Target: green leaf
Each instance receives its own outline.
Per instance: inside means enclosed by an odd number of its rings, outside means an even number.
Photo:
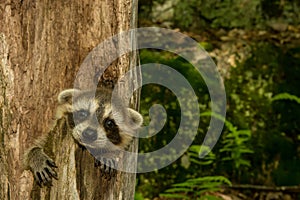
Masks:
[[[196,159],[190,158],[190,161],[197,164],[202,165],[209,165],[213,163],[213,160],[203,161],[199,161],[199,159]]]
[[[199,198],[201,199],[198,200],[224,200],[222,198],[210,195],[205,195]]]
[[[181,188],[183,187],[179,188],[175,187],[177,188],[173,188],[165,190],[166,193],[183,192],[185,192],[185,193],[193,191],[191,188]]]
[[[159,197],[173,198],[184,199],[188,199],[190,198],[184,195],[178,194],[169,194],[163,193],[159,195],[161,196]]]
[[[300,98],[294,95],[292,95],[288,93],[281,93],[276,95],[270,100],[274,101],[281,100],[287,100],[296,101],[299,105],[300,103]]]
[[[178,183],[171,185],[174,187],[193,187],[194,185],[189,182],[184,182],[182,183]]]

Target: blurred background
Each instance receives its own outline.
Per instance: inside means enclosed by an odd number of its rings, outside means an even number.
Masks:
[[[205,159],[198,159],[198,153],[207,130],[211,116],[210,111],[210,99],[206,85],[202,78],[188,62],[174,54],[168,52],[153,50],[142,50],[140,54],[141,64],[158,63],[170,66],[177,70],[189,81],[198,97],[201,116],[197,135],[193,144],[183,156],[168,167],[152,172],[138,175],[135,200],[150,199],[210,199],[300,199],[300,65],[300,0],[294,0],[139,0],[139,27],[154,26],[168,28],[184,33],[198,42],[209,54],[213,58],[224,81],[227,98],[227,114],[224,128],[221,136],[217,144]],[[145,125],[149,124],[149,108],[154,104],[163,105],[167,112],[167,121],[163,129],[153,137],[140,140],[139,146],[140,152],[147,152],[159,149],[171,141],[177,132],[180,120],[180,107],[175,95],[167,88],[156,85],[147,85],[142,88],[141,105],[141,111],[145,119]],[[149,158],[149,164],[154,161]]]

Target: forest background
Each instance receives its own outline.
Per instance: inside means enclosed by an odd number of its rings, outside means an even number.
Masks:
[[[136,191],[136,199],[165,199],[169,198],[190,199],[224,199],[225,195],[234,195],[242,199],[268,199],[272,194],[275,199],[299,199],[300,171],[300,93],[299,87],[300,69],[300,2],[296,0],[191,0],[187,1],[171,0],[139,0],[139,27],[155,26],[173,29],[186,34],[194,39],[206,50],[216,63],[225,85],[227,100],[227,113],[225,125],[221,136],[217,144],[209,155],[201,160],[196,157],[207,130],[210,117],[210,97],[205,83],[201,77],[188,62],[174,54],[168,52],[152,50],[144,50],[140,52],[141,63],[158,63],[171,66],[185,76],[194,89],[198,97],[201,114],[200,123],[197,136],[189,150],[178,160],[166,168],[145,174],[139,174]],[[175,96],[166,88],[156,85],[143,86],[141,100],[141,111],[145,117],[145,125],[149,124],[148,111],[153,103],[163,105],[167,112],[168,120],[164,127],[155,137],[140,140],[139,148],[141,152],[147,152],[159,149],[172,140],[177,131],[180,120],[180,108]],[[275,190],[279,186],[291,186],[296,190]],[[237,190],[225,191],[226,186],[236,186]],[[252,185],[247,188],[242,188],[246,185]]]

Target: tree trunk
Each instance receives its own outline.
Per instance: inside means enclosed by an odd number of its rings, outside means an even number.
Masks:
[[[56,99],[59,92],[64,89],[73,87],[74,80],[81,63],[91,50],[101,42],[111,36],[136,26],[136,18],[137,0],[90,0],[72,1],[48,0],[40,1],[23,0],[19,1],[7,0],[0,2],[0,142],[0,199],[10,199],[14,200],[27,199],[133,199],[135,183],[135,174],[119,172],[114,180],[106,180],[94,166],[94,159],[88,152],[81,149],[75,144],[71,135],[64,136],[58,135],[60,142],[53,145],[54,159],[59,168],[57,170],[59,179],[54,181],[52,187],[45,187],[41,189],[34,183],[32,174],[28,171],[22,169],[22,158],[25,150],[33,143],[36,138],[49,131],[52,123],[56,105]],[[132,53],[121,57],[115,61],[102,77],[101,83],[106,83],[112,80],[115,81],[127,71],[129,67],[136,64],[136,54]],[[138,104],[138,95],[136,94],[132,102],[136,108]],[[131,149],[136,152],[136,141]],[[98,71],[102,69],[94,69]]]

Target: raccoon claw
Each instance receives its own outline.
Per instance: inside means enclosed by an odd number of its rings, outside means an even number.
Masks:
[[[49,176],[48,174],[44,174],[42,171],[42,173],[38,172],[35,174],[35,179],[36,179],[39,186],[42,187],[43,185],[47,185],[52,186],[52,180]]]
[[[115,160],[110,158],[100,157],[95,159],[95,165],[96,167],[100,166],[101,174],[102,177],[105,177],[105,179],[110,179],[116,175],[116,162]]]
[[[32,160],[30,167],[34,175],[34,177],[38,185],[41,187],[45,185],[48,186],[52,186],[52,178],[56,179],[57,181],[58,177],[58,176],[54,168],[58,168],[57,167],[54,161],[50,158],[41,150],[39,151],[41,152],[37,152],[39,150],[35,150],[37,156],[32,159],[31,162]]]
[[[46,161],[49,166],[56,168],[58,168],[53,160],[50,159]]]
[[[49,165],[47,166],[43,166],[43,169],[42,167],[38,170],[36,170],[34,174],[35,174],[35,179],[40,187],[42,187],[44,185],[48,186],[52,186],[52,178],[56,179],[56,180],[58,179],[58,175],[57,175],[56,171],[53,170],[52,167],[56,167],[57,166]]]

